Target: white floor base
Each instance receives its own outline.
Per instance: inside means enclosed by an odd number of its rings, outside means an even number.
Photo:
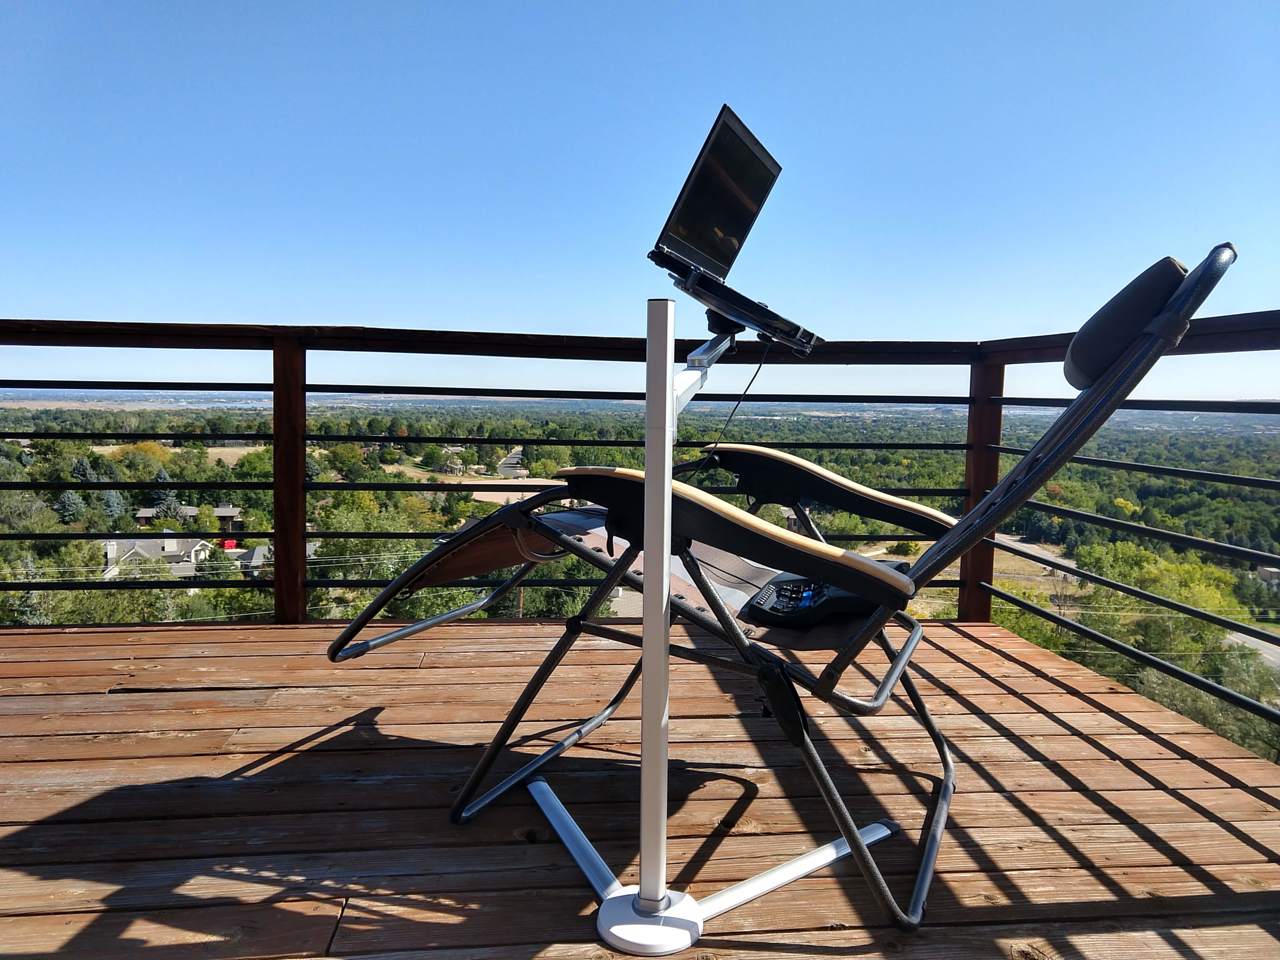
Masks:
[[[691,896],[669,890],[669,905],[659,913],[643,913],[636,908],[635,898],[639,888],[635,885],[622,887],[603,901],[597,914],[597,928],[603,940],[613,948],[636,956],[662,956],[678,952],[692,946],[701,935],[703,925],[702,912],[696,900]]]
[[[668,908],[656,914],[640,911],[635,904],[639,886],[622,886],[543,778],[537,777],[527,783],[528,790],[581,869],[601,903],[597,916],[598,933],[609,946],[635,956],[665,956],[689,948],[698,940],[707,921],[833,863],[849,854],[850,846],[842,837],[697,901],[689,895],[668,890]],[[878,821],[858,830],[864,843],[870,845],[897,833],[900,827],[891,821]]]

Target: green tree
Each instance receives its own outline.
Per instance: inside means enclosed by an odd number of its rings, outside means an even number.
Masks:
[[[188,529],[204,532],[218,530],[218,522],[215,516],[213,505],[203,504],[197,508],[196,516],[188,523]]]
[[[96,472],[86,457],[77,457],[73,463],[71,469],[71,478],[84,482],[96,482],[99,478]]]
[[[369,470],[364,460],[364,454],[361,448],[353,443],[341,443],[329,449],[329,465],[345,480],[349,482],[356,482],[368,474]]]
[[[1257,652],[1232,641],[1225,628],[1105,588],[1080,586],[1076,592],[1057,599],[1068,618],[1264,703],[1280,700],[1280,674],[1266,665]],[[1136,667],[1132,659],[1006,604],[996,604],[995,620],[1035,643],[1053,649],[1099,673],[1121,679],[1132,688],[1269,758],[1277,759],[1277,733],[1271,725],[1154,669]],[[1080,545],[1075,554],[1080,568],[1236,620],[1246,613],[1235,597],[1235,577],[1228,571],[1191,557],[1158,553],[1132,542]],[[1038,606],[1051,607],[1054,597],[1014,588]]]
[[[146,491],[145,498],[149,505],[155,508],[158,513],[163,510],[171,510],[179,503],[176,491],[172,488],[162,487]],[[164,467],[160,467],[151,478],[153,482],[163,484],[172,483],[172,478]]]
[[[53,508],[64,525],[74,523],[82,520],[88,507],[83,498],[73,490],[64,490],[55,501]]]
[[[435,471],[443,471],[447,469],[449,458],[440,445],[434,444],[427,444],[422,447],[420,462],[425,469]]]
[[[128,511],[128,504],[123,494],[117,490],[107,490],[102,493],[100,501],[101,508],[108,521],[113,523],[125,515]]]

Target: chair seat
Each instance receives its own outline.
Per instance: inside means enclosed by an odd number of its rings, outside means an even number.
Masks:
[[[711,494],[675,480],[672,484],[672,536],[706,544],[765,567],[812,577],[866,597],[871,602],[900,608],[915,594],[914,582],[907,576],[862,554],[812,539],[774,525]],[[642,538],[644,472],[632,469],[603,467],[574,467],[559,471],[555,478],[566,481],[572,495],[609,508],[608,529],[632,542]]]
[[[746,615],[746,607],[755,594],[783,570],[755,563],[743,557],[701,542],[694,542],[689,549],[728,610],[733,613],[745,635],[752,640],[779,648],[795,650],[834,650],[845,644],[852,629],[876,605],[868,600],[865,610],[846,612],[804,630],[757,624]],[[596,553],[606,554],[610,546],[603,510],[574,510],[542,514],[538,521],[573,538]],[[670,585],[673,596],[705,612],[710,607],[677,556],[671,559]],[[504,565],[509,566],[520,562],[520,552],[514,537],[510,535]],[[617,556],[628,547],[628,541],[614,537],[612,544],[613,556]],[[644,573],[644,556],[643,552],[631,566],[633,572]]]

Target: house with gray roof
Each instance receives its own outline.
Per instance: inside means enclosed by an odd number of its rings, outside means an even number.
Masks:
[[[237,559],[244,574],[248,577],[256,578],[271,575],[274,556],[273,544],[255,546],[241,552]],[[315,541],[308,541],[305,545],[305,556],[307,560],[312,560],[315,556],[318,545]]]
[[[112,579],[121,575],[123,568],[131,561],[159,560],[167,564],[170,575],[177,579],[190,579],[196,576],[198,564],[208,559],[213,551],[213,545],[205,539],[183,537],[172,531],[164,530],[174,536],[157,539],[117,539],[100,541],[104,551],[104,562],[103,579]]]

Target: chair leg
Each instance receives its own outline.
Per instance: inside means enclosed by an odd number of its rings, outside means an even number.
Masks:
[[[577,727],[573,732],[476,799],[472,800],[486,776],[547,681],[582,633],[581,622],[594,614],[633,563],[640,551],[639,547],[629,547],[614,564],[602,583],[591,594],[577,616],[570,619],[563,634],[527,683],[464,785],[450,813],[451,821],[465,824],[491,803],[535,773],[540,767],[578,742],[610,718],[629,693],[640,676],[640,664],[636,665],[604,709]]]
[[[726,636],[738,646],[744,660],[757,666],[757,678],[769,707],[787,738],[801,750],[804,762],[837,823],[855,861],[881,907],[893,923],[906,931],[916,930],[921,924],[954,789],[954,767],[947,745],[907,671],[906,662],[921,636],[918,623],[901,652],[894,648],[881,626],[869,619],[862,632],[865,637],[859,649],[873,637],[879,640],[893,666],[882,685],[885,699],[895,681],[906,691],[920,722],[932,740],[943,767],[943,775],[934,791],[924,828],[921,851],[911,901],[905,911],[897,903],[809,735],[809,722],[788,663],[758,644],[748,644],[719,595],[689,552],[681,556],[692,579],[706,600]],[[884,700],[877,693],[876,703],[852,701],[818,682],[813,693],[837,708],[858,716],[878,711]]]
[[[545,676],[535,687],[527,688],[519,704],[518,716],[515,709],[486,749],[484,754],[469,778],[451,812],[452,821],[460,824],[467,823],[486,807],[513,788],[530,779],[547,763],[578,743],[609,719],[630,693],[640,676],[641,668],[638,662],[609,703],[598,713],[575,728],[571,733],[531,760],[473,801],[471,798],[509,740],[514,729],[545,681]]]
[[[900,681],[938,752],[943,765],[943,776],[935,788],[924,828],[921,851],[911,900],[905,911],[896,901],[810,736],[808,719],[795,686],[786,669],[785,662],[769,654],[760,671],[760,683],[775,717],[789,740],[800,749],[805,764],[848,845],[855,862],[883,911],[897,927],[909,931],[917,929],[922,922],[925,905],[947,819],[949,805],[954,788],[954,768],[947,746],[910,677],[904,673]],[[892,660],[895,653],[885,638],[884,643]]]

